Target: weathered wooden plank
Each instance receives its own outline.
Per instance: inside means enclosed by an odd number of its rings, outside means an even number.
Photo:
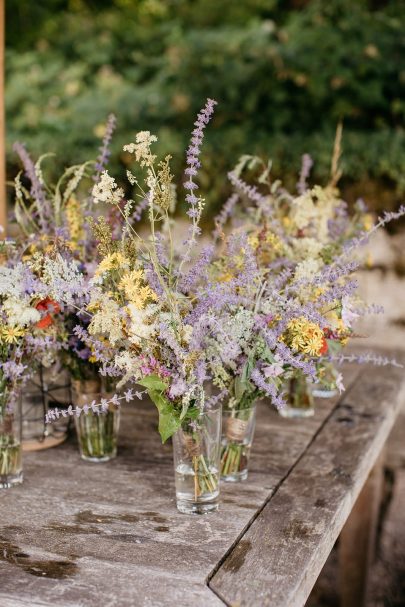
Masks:
[[[374,557],[377,531],[379,508],[381,503],[383,482],[383,450],[364,485],[344,526],[340,535],[339,546],[339,568],[341,603],[341,607],[363,607],[366,603],[369,573]]]
[[[68,607],[75,606],[98,607],[102,595],[102,605],[133,605],[151,607],[171,605],[200,607],[216,607],[223,603],[206,585],[207,576],[249,526],[263,504],[289,474],[334,406],[336,401],[320,401],[314,418],[299,422],[283,419],[263,403],[259,407],[256,439],[252,451],[251,472],[247,482],[237,485],[222,484],[222,505],[217,515],[203,517],[187,517],[176,511],[171,446],[161,445],[156,430],[156,412],[154,406],[146,402],[124,408],[119,456],[115,461],[97,465],[80,461],[74,440],[51,451],[25,454],[25,480],[22,486],[1,494],[2,512],[0,534],[0,605],[5,599],[27,604]],[[347,382],[353,381],[357,371],[352,368],[347,375]]]
[[[286,480],[268,502],[237,545],[213,573],[209,585],[227,604],[244,606],[299,607],[303,606],[319,574],[388,435],[405,394],[405,384],[403,370],[391,369],[365,369],[359,379],[342,400]]]

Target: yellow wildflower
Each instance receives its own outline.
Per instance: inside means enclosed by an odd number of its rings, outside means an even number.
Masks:
[[[72,243],[77,244],[77,242],[84,239],[83,218],[81,210],[81,206],[79,202],[75,196],[71,196],[68,201],[65,208],[65,213],[70,235]]]
[[[119,269],[121,267],[129,264],[129,260],[120,252],[115,252],[105,256],[98,265],[95,274],[96,278],[105,272],[115,269]]]
[[[3,326],[0,330],[0,339],[7,344],[11,345],[12,344],[18,343],[19,338],[23,337],[25,335],[25,331],[22,327],[16,326]]]
[[[325,346],[325,339],[322,329],[317,324],[307,320],[305,317],[299,317],[291,320],[287,326],[287,334],[284,338],[285,341],[290,344],[293,350],[301,352],[311,356],[320,356]]]
[[[250,246],[253,250],[256,250],[258,248],[259,244],[259,239],[257,235],[258,234],[250,234],[248,238],[248,242]]]
[[[315,287],[313,291],[311,297],[311,301],[316,301],[319,297],[323,295],[326,290],[326,288],[324,287]]]
[[[228,282],[232,280],[233,279],[233,275],[232,273],[228,271],[229,272],[225,272],[218,275],[217,280],[220,282]]]
[[[157,300],[157,294],[147,285],[143,284],[144,278],[144,272],[140,269],[135,269],[123,275],[118,286],[125,294],[127,298],[138,310],[142,310],[148,302]]]

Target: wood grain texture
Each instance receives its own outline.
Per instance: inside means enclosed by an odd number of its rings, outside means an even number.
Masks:
[[[226,585],[239,589],[239,573],[242,585],[257,578],[258,592],[251,591],[251,604],[262,606],[260,567],[258,578],[254,568],[248,576],[239,558],[239,572],[232,565],[232,554],[237,550],[249,560],[249,535],[257,526],[262,508],[266,509],[281,492],[299,466],[303,466],[323,427],[333,426],[332,434],[339,434],[346,422],[332,420],[338,399],[318,400],[315,417],[297,422],[281,418],[265,404],[259,404],[257,428],[248,481],[237,485],[223,483],[221,487],[222,503],[218,513],[201,517],[185,516],[176,511],[171,445],[161,445],[156,429],[155,407],[146,401],[124,408],[118,459],[105,464],[93,464],[81,461],[73,438],[54,450],[24,454],[25,481],[22,486],[0,494],[1,511],[0,536],[0,606],[77,607],[120,606],[153,607],[218,607],[225,603],[215,593],[218,589],[215,585],[228,567],[224,588],[229,595],[225,602],[237,605]],[[298,522],[305,515],[297,511],[297,522],[291,521],[291,507],[303,491],[303,509],[311,489],[317,491],[313,470],[330,475],[331,458],[335,458],[333,478],[339,489],[328,488],[332,500],[352,491],[338,453],[339,441],[333,440],[325,455],[310,456],[296,495],[288,495],[281,512],[288,532],[283,539],[285,546],[297,547],[304,557],[306,553],[300,539],[303,533],[308,540],[316,536],[313,525],[322,525],[317,514],[312,523]],[[317,497],[317,511],[331,512],[334,505]],[[348,387],[354,382],[359,369],[350,366],[345,376]],[[323,550],[331,549],[333,533],[326,532]],[[218,572],[211,582],[215,592],[207,586],[207,578],[219,566]],[[336,409],[338,416],[347,418],[345,404]],[[274,543],[274,559],[280,554],[280,544]],[[364,440],[368,441],[369,434],[364,429]],[[227,566],[229,552],[231,567]],[[267,570],[267,554],[264,561]]]
[[[364,607],[367,603],[366,599],[371,566],[375,556],[378,520],[383,489],[384,461],[384,450],[383,450],[364,485],[340,534],[339,547],[339,564],[341,607]]]
[[[267,503],[236,546],[213,573],[209,585],[227,605],[240,606],[302,607],[306,600],[334,544],[373,465],[382,449],[405,395],[404,373],[402,369],[388,368],[366,368],[314,436],[305,453],[279,488]]]

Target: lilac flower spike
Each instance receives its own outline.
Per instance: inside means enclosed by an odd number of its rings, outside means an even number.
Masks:
[[[48,225],[48,218],[50,214],[49,201],[48,201],[42,184],[38,176],[35,165],[23,144],[19,142],[15,142],[12,149],[17,153],[23,165],[25,174],[31,183],[30,193],[36,202],[40,222],[40,226],[45,232]]]
[[[391,366],[399,368],[405,367],[394,359],[391,359],[385,356],[373,354],[374,353],[365,353],[363,354],[355,354],[345,355],[343,354],[329,357],[329,360],[336,362],[339,364],[346,362],[362,364],[372,364],[378,366]]]
[[[129,402],[134,398],[142,399],[142,398],[146,391],[134,393],[130,388],[121,396],[115,394],[109,399],[101,399],[99,403],[93,400],[91,403],[86,404],[82,407],[73,408],[72,404],[66,409],[52,409],[47,412],[45,420],[47,424],[61,417],[75,416],[79,417],[82,413],[86,414],[91,410],[93,413],[100,414],[98,413],[108,411],[109,405],[120,406],[121,401]]]
[[[116,119],[115,115],[111,113],[108,117],[106,125],[105,133],[103,139],[102,144],[99,149],[100,153],[96,161],[95,168],[96,172],[93,178],[94,182],[98,184],[102,172],[105,168],[108,162],[109,158],[111,154],[110,147],[111,140],[116,127]]]
[[[213,236],[215,241],[219,238],[222,232],[224,226],[232,214],[233,210],[239,199],[239,195],[237,193],[233,193],[228,199],[223,206],[219,214],[215,217],[214,222],[216,227],[213,232]]]
[[[184,188],[189,192],[186,196],[186,200],[192,207],[196,206],[199,200],[194,191],[199,187],[192,179],[196,176],[201,165],[199,159],[200,151],[204,136],[204,130],[210,120],[217,102],[211,99],[207,99],[205,107],[200,111],[194,124],[196,128],[192,132],[192,137],[187,152],[187,167],[185,170],[185,174],[188,179],[184,184]]]
[[[239,177],[237,175],[234,171],[228,172],[228,177],[233,186],[236,188],[250,200],[255,203],[259,205],[263,202],[264,198],[255,186],[251,186],[249,185]]]
[[[308,189],[307,182],[311,169],[313,165],[313,160],[309,154],[304,154],[302,157],[302,163],[300,175],[299,180],[297,184],[297,192],[301,195]]]

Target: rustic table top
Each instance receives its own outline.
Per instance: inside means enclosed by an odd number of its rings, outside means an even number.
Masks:
[[[310,592],[392,427],[405,393],[404,369],[358,367],[353,365],[345,371],[346,391],[341,398],[318,400],[315,417],[298,421],[281,418],[264,403],[259,404],[257,428],[248,480],[242,484],[221,484],[222,503],[219,512],[201,517],[180,514],[176,511],[171,446],[161,446],[156,430],[156,413],[148,402],[126,406],[123,413],[119,455],[116,460],[101,465],[80,461],[74,437],[62,446],[46,451],[24,454],[24,485],[1,493],[0,554],[0,603],[2,607],[129,607],[199,607],[240,606],[303,607]]]

